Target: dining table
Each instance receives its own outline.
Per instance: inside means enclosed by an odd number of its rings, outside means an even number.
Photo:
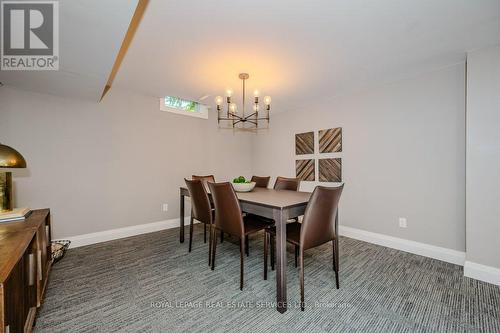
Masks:
[[[287,264],[286,241],[286,226],[289,219],[304,215],[305,210],[312,193],[306,192],[283,190],[277,190],[265,188],[255,188],[249,192],[236,192],[242,211],[243,212],[258,215],[275,221],[276,235],[276,310],[283,314],[287,309]],[[180,242],[184,243],[185,209],[185,198],[190,196],[187,187],[180,187]]]

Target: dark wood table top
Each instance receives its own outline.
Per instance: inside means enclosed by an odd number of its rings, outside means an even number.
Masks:
[[[312,193],[284,190],[277,190],[265,188],[255,188],[249,192],[236,192],[238,198],[241,202],[245,202],[255,204],[266,207],[283,209],[284,208],[289,208],[302,205],[307,204]],[[187,188],[181,186],[181,188],[187,192]]]

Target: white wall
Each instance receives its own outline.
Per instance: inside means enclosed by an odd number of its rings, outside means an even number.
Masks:
[[[468,54],[467,114],[467,206],[466,224],[467,238],[467,261],[482,265],[500,268],[500,170],[500,46],[477,51]],[[497,273],[497,283],[500,283],[500,269]]]
[[[295,176],[295,165],[294,134],[304,132],[322,129],[336,127],[343,127],[343,153],[327,155],[342,157],[343,168],[344,192],[341,200],[340,223],[346,226],[461,251],[465,250],[465,83],[464,64],[459,64],[409,80],[402,81],[331,100],[325,99],[311,102],[307,110],[290,110],[273,116],[270,130],[260,133],[254,138],[253,157],[253,172],[260,175],[272,175]],[[407,217],[409,228],[403,229],[398,227],[398,217]],[[302,189],[312,189],[317,183],[303,183]]]
[[[59,238],[170,219],[178,217],[178,188],[183,178],[195,173],[215,173],[218,179],[228,179],[237,175],[295,175],[294,133],[341,126],[343,133],[343,174],[346,185],[341,205],[341,224],[351,227],[461,251],[465,251],[465,126],[464,65],[460,64],[415,78],[337,98],[313,101],[308,110],[290,110],[273,116],[270,129],[257,134],[219,130],[212,113],[209,121],[160,112],[157,99],[115,89],[99,104],[25,92],[5,87],[0,89],[0,140],[22,152],[28,162],[28,170],[15,170],[14,177],[17,206],[48,207],[52,208],[55,237]],[[400,229],[397,221],[400,216],[408,218],[408,229]],[[169,203],[169,212],[164,213],[159,209],[164,202]],[[311,190],[317,183],[303,183],[302,189]]]
[[[3,86],[0,90],[0,142],[11,146],[20,151],[27,160],[28,168],[13,171],[16,205],[36,208],[51,207],[55,239],[175,218],[179,216],[178,187],[183,184],[183,178],[195,174],[215,173],[217,180],[229,179],[237,174],[251,175],[251,155],[239,153],[251,144],[251,134],[218,130],[213,114],[206,120],[177,115],[159,111],[158,99],[113,89],[101,103],[86,102],[27,92]],[[161,211],[162,203],[169,203],[169,211],[165,213]]]

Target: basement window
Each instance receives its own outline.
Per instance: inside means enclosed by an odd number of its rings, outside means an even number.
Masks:
[[[201,118],[208,119],[208,107],[198,102],[185,99],[173,96],[166,96],[160,100],[160,110],[162,111],[174,113],[189,116]]]

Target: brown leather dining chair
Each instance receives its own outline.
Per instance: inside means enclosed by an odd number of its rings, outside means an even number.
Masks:
[[[211,182],[215,182],[215,178],[214,175],[192,175],[192,179],[195,180],[201,180],[205,186],[206,190],[208,190],[208,183]],[[221,243],[222,243],[224,239],[224,235],[222,231],[221,233]],[[205,237],[206,239],[206,236]]]
[[[250,216],[243,217],[239,201],[232,186],[228,181],[223,183],[208,183],[215,207],[215,222],[212,226],[212,252],[211,267],[213,271],[215,267],[215,260],[217,241],[217,234],[216,230],[220,230],[228,234],[238,237],[240,242],[240,290],[243,290],[244,272],[244,263],[246,236],[259,231],[265,229],[268,225],[260,220]]]
[[[251,182],[255,182],[257,184],[254,186],[262,188],[267,188],[269,184],[270,178],[271,177],[252,176],[251,181]]]
[[[317,186],[313,192],[306,208],[302,224],[298,222],[287,224],[286,228],[287,236],[287,241],[295,246],[299,253],[300,273],[301,308],[302,312],[304,309],[304,251],[321,245],[332,240],[333,250],[333,269],[335,273],[336,286],[339,290],[339,260],[338,215],[338,205],[343,188],[343,185],[337,187],[329,187]],[[275,227],[266,229],[264,251],[264,279],[267,279],[267,259],[270,236],[275,236],[276,232]]]
[[[298,191],[300,183],[300,179],[298,178],[289,178],[278,176],[275,182],[274,187],[275,190],[285,190]]]
[[[204,224],[204,243],[206,243],[206,235],[207,225],[209,226],[209,230],[211,230],[210,226],[212,225],[213,221],[214,210],[212,209],[208,195],[204,184],[201,179],[197,179],[191,180],[185,179],[185,182],[190,195],[191,201],[191,214],[190,223],[189,246],[189,251],[190,253],[192,248],[193,230],[193,225],[194,219]],[[210,266],[211,254],[211,233],[209,239],[209,264]]]
[[[208,182],[215,182],[215,178],[214,175],[192,175],[192,180],[201,180],[207,192],[209,190],[208,187]],[[205,232],[204,237],[206,240],[206,234]]]

